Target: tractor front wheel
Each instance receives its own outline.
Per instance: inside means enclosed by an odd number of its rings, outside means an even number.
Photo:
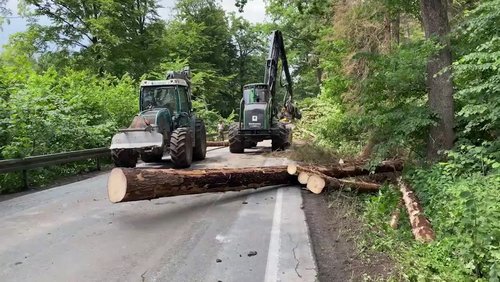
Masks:
[[[195,160],[204,160],[206,157],[206,147],[207,149],[206,140],[206,130],[205,125],[203,120],[199,119],[196,120],[195,135],[195,145],[194,149],[193,158]]]
[[[191,133],[189,128],[176,128],[172,133],[170,140],[170,154],[173,165],[177,168],[186,168],[190,166],[192,162],[193,156],[193,150]]]
[[[239,127],[238,123],[235,123],[230,126],[229,131],[229,148],[231,153],[244,153],[245,143],[243,137],[244,136],[239,135]]]

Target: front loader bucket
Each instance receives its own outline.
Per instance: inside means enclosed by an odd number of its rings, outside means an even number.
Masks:
[[[140,130],[131,130],[118,133],[113,136],[111,143],[110,149],[135,149],[155,147],[162,147],[163,143],[163,135],[159,133],[154,131]]]

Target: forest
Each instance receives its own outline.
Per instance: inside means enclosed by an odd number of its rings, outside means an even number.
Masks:
[[[180,0],[176,2],[174,17],[168,21],[159,16],[157,0],[95,0],[85,1],[23,0],[18,12],[30,22],[26,31],[12,35],[0,54],[0,160],[106,146],[117,129],[128,125],[138,108],[138,86],[141,79],[163,78],[166,72],[189,65],[193,72],[195,108],[205,120],[209,131],[215,132],[217,122],[222,119],[228,123],[236,119],[243,84],[262,81],[267,49],[267,36],[277,28],[283,33],[294,80],[294,93],[303,117],[297,125],[294,138],[312,140],[311,149],[336,156],[367,159],[374,163],[387,159],[403,158],[406,164],[403,177],[412,184],[436,233],[437,241],[427,244],[413,242],[408,222],[397,230],[392,230],[386,221],[399,200],[396,190],[387,185],[376,195],[363,197],[363,217],[374,243],[369,247],[389,253],[399,266],[396,281],[500,281],[500,73],[500,0],[363,0],[266,0],[269,22],[252,24],[237,13],[226,13],[217,0]],[[43,184],[58,175],[84,170],[90,164],[79,163],[36,171],[31,181]],[[15,192],[20,175],[0,174],[0,192]],[[9,13],[3,0],[0,4],[0,24],[7,25]],[[243,11],[252,1],[238,0],[234,3]],[[41,16],[48,18],[51,23],[41,25],[36,19]]]

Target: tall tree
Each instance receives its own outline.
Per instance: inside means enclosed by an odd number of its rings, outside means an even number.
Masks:
[[[237,51],[236,64],[238,75],[238,82],[241,92],[245,83],[262,82],[264,75],[264,70],[265,60],[264,53],[267,47],[267,40],[266,42],[267,35],[263,31],[262,27],[257,25],[253,25],[248,21],[241,17],[237,17],[235,14],[231,14],[230,19],[230,31],[232,35],[233,41]]]
[[[450,30],[449,26],[447,6],[447,0],[420,0],[421,11],[426,38],[435,40],[440,45],[440,49],[428,59],[427,68],[428,100],[429,106],[431,110],[437,117],[437,124],[431,128],[428,142],[427,153],[428,160],[437,160],[439,150],[447,150],[452,148],[454,141],[454,113],[453,86],[451,78],[451,66],[452,62],[450,46],[448,35]]]
[[[34,5],[34,14],[48,17],[52,22],[45,28],[45,40],[51,41],[57,45],[60,50],[68,50],[77,54],[80,65],[86,68],[93,67],[101,73],[106,71],[117,75],[121,75],[132,68],[128,67],[133,64],[137,71],[136,77],[141,74],[151,62],[158,62],[156,58],[144,54],[158,53],[160,39],[163,32],[163,24],[157,13],[158,0],[92,0],[84,1],[62,0],[24,0],[25,4]]]
[[[211,107],[216,109],[225,116],[229,115],[239,104],[240,95],[237,83],[234,78],[236,74],[236,57],[237,52],[233,42],[228,19],[222,6],[216,0],[179,0],[176,6],[176,16],[168,25],[164,38],[168,55],[168,60],[186,59],[196,76],[198,86],[194,94],[199,98],[204,98]]]

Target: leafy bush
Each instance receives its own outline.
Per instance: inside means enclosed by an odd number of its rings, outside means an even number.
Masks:
[[[0,129],[3,137],[0,144],[0,157],[5,158],[20,158],[29,156],[100,147],[109,145],[110,139],[118,127],[127,126],[133,116],[137,112],[138,98],[135,83],[130,77],[126,76],[120,79],[109,76],[101,78],[84,71],[65,70],[62,74],[57,72],[53,68],[40,74],[33,73],[24,81],[19,81],[9,86],[9,96],[5,95],[2,101],[2,111],[0,123]],[[0,184],[0,191],[11,185],[16,185],[12,176],[3,175]]]

